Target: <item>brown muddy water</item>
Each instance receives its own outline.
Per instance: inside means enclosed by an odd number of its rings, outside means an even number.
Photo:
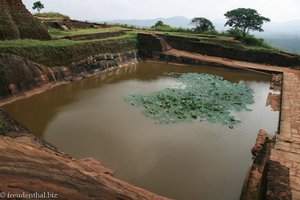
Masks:
[[[161,195],[181,200],[196,200],[200,199],[209,200],[234,200],[239,198],[244,179],[251,162],[251,155],[250,151],[255,142],[258,131],[262,128],[269,132],[276,132],[278,123],[279,112],[273,112],[270,107],[265,107],[270,85],[270,77],[264,75],[242,71],[234,71],[226,69],[211,67],[203,67],[178,66],[166,64],[143,63],[107,72],[71,84],[63,85],[41,94],[4,106],[5,110],[39,137],[44,139],[56,146],[61,150],[77,158],[92,157],[99,160],[108,166],[116,170],[116,177]],[[169,124],[157,124],[151,119],[145,117],[139,108],[134,107],[124,102],[123,97],[130,94],[141,93],[145,94],[160,90],[176,84],[175,79],[162,75],[166,72],[195,72],[219,75],[232,82],[245,81],[254,91],[255,104],[249,106],[253,111],[246,111],[235,113],[242,122],[233,129],[223,125],[201,122]]]

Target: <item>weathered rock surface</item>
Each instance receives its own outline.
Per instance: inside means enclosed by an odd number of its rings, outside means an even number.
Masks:
[[[12,119],[0,109],[0,121],[8,126],[2,127],[0,137],[0,192],[16,194],[39,192],[38,193],[48,192],[56,194],[59,199],[102,199],[100,200],[121,199],[168,199],[144,190],[112,177],[106,168],[93,159],[86,159],[82,161],[78,161],[60,151],[48,143],[33,136],[28,130]]]
[[[149,51],[159,52],[163,52],[168,50],[171,48],[165,40],[161,37],[155,34],[149,33],[139,33],[137,37],[138,41],[138,49],[142,49],[141,50],[145,49]]]
[[[11,54],[0,54],[0,97],[3,98],[17,94],[17,93],[37,87],[38,87],[45,83],[55,81],[59,78],[59,69],[55,68],[49,68],[43,65],[38,64],[27,59],[22,58]]]
[[[256,63],[261,63],[270,65],[285,66],[300,67],[300,56],[284,53],[268,51],[247,49],[241,49],[224,45],[216,43],[215,44],[207,42],[204,42],[198,39],[188,38],[164,34],[157,35],[149,33],[138,33],[138,48],[142,57],[151,57],[153,52],[163,52],[171,48],[173,49],[195,53],[204,55],[213,56],[241,61]],[[167,44],[170,48],[165,48]]]
[[[23,39],[29,39],[50,40],[51,37],[45,27],[40,23],[38,19],[34,18],[24,5],[21,0],[0,0],[0,40]]]
[[[274,144],[273,136],[269,135],[266,131],[262,130],[260,130],[257,137],[256,142],[254,146],[251,150],[253,161],[252,167],[249,170],[248,176],[245,181],[241,195],[240,199],[251,200],[257,199],[257,196],[259,188],[263,174],[266,162],[268,161],[271,150]]]
[[[270,88],[274,90],[282,91],[283,79],[283,74],[281,73],[277,73],[279,74],[274,74],[272,75],[272,79]]]
[[[262,191],[262,195],[261,199],[268,200],[291,200],[292,198],[292,194],[290,185],[289,172],[289,168],[286,167],[277,162],[270,160],[266,163],[266,165],[264,175],[262,182],[263,182],[264,188]]]
[[[131,51],[127,52],[114,54],[98,54],[76,62],[74,62],[66,66],[56,67],[48,67],[18,56],[10,54],[0,54],[0,100],[8,98],[32,89],[41,87],[46,84],[52,84],[64,81],[74,80],[80,78],[111,68],[119,67],[131,63],[137,62],[137,56],[135,51]]]
[[[249,171],[248,177],[244,184],[244,187],[240,199],[247,200],[253,200],[257,199],[262,200],[292,200],[292,195],[290,181],[289,168],[286,167],[277,162],[270,160],[271,151],[274,147],[275,141],[275,137],[268,134],[263,130],[260,130],[255,145],[251,151],[253,155],[253,164]]]
[[[137,55],[135,51],[128,51],[128,52],[113,54],[101,54],[90,56],[85,59],[79,61],[73,62],[70,64],[66,66],[71,72],[73,75],[75,74],[90,73],[94,73],[98,71],[102,71],[107,69],[110,68],[119,67],[122,65],[132,63],[136,63],[137,61]]]
[[[269,93],[267,99],[266,106],[269,106],[270,105],[273,111],[280,111],[281,99],[281,94],[277,94]]]

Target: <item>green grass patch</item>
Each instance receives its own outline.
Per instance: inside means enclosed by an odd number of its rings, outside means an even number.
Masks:
[[[66,15],[56,12],[41,12],[43,13],[38,13],[32,14],[37,17],[52,18],[57,18],[66,19],[70,19],[70,17]]]
[[[154,30],[148,29],[149,32],[153,32],[157,34],[163,34],[171,36],[176,36],[196,41],[200,43],[213,45],[220,46],[226,48],[230,48],[240,50],[242,51],[247,50],[251,50],[268,52],[273,53],[273,52],[278,53],[287,53],[287,52],[279,49],[268,44],[261,39],[253,37],[249,37],[247,41],[246,42],[242,42],[229,35],[228,33],[223,32],[209,33],[211,32],[205,33],[199,33],[191,31],[176,31],[176,29],[172,30],[173,31],[167,30]]]
[[[234,39],[234,38],[228,36],[216,35],[197,34],[181,33],[165,32],[165,34],[182,37],[185,38],[189,39],[194,40],[201,43],[215,45],[220,46],[226,48],[232,48],[240,50],[262,50],[268,52],[283,52],[278,49],[264,43],[257,45],[257,43],[246,44]],[[254,41],[259,41],[259,38]]]
[[[134,50],[136,49],[137,40],[136,39],[136,33],[129,33],[121,36],[95,40],[79,41],[75,41],[64,39],[47,41],[31,40],[14,40],[0,41],[0,53],[8,53],[18,55],[23,57],[48,66],[56,66],[67,65],[75,61],[81,60],[86,58],[91,55],[96,55],[102,53],[116,53]]]
[[[247,105],[254,103],[253,94],[253,90],[243,83],[232,83],[225,80],[221,77],[207,74],[187,73],[179,76],[177,79],[181,86],[177,88],[167,88],[161,91],[146,95],[140,95],[138,94],[130,95],[124,98],[125,101],[135,106],[143,108],[143,112],[146,116],[154,119],[160,123],[174,123],[184,121],[192,122],[192,121],[197,119],[202,120],[206,120],[212,123],[221,123],[232,128],[241,122],[232,115],[232,111],[237,111],[248,110]]]
[[[115,41],[126,40],[130,39],[135,40],[136,38],[136,33],[128,33],[126,34],[121,36],[104,38],[104,39],[76,41],[65,39],[51,40],[47,41],[35,40],[28,39],[18,40],[8,40],[0,41],[0,48],[3,47],[33,47],[40,46],[42,47],[47,46],[51,47],[62,46],[67,46],[80,44],[87,43],[99,42],[110,41]]]
[[[266,42],[256,42],[261,40],[253,37],[249,38],[248,45],[240,41],[235,39],[227,34],[223,33],[214,34],[208,33],[198,33],[190,31],[175,31],[181,29],[179,28],[171,31],[165,30],[166,31],[161,30],[159,31],[151,29],[132,29],[131,34],[135,34],[146,31],[151,32],[158,34],[164,34],[172,36],[176,36],[193,40],[195,40],[200,43],[220,46],[226,48],[236,49],[241,51],[248,50],[261,51],[273,53],[289,53],[293,54],[295,52],[290,52],[284,51],[280,49],[267,44]],[[65,31],[60,30],[56,29],[49,29],[50,35],[55,38],[59,38],[67,36],[78,35],[91,34],[107,32],[111,32],[124,30],[128,30],[128,27],[114,26],[110,28],[96,29],[84,29]]]
[[[66,31],[53,28],[49,28],[48,30],[50,34],[53,38],[59,38],[68,36],[79,35],[84,35],[100,33],[111,32],[119,31],[123,30],[127,30],[127,29],[120,27],[112,27],[110,28],[100,28],[80,29],[70,30]]]

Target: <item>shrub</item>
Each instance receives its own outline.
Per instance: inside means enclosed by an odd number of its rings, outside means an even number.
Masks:
[[[243,34],[240,30],[236,29],[231,29],[227,31],[227,34],[237,40],[242,40],[243,36]]]
[[[243,39],[242,41],[246,44],[254,46],[263,46],[264,42],[264,39],[260,38],[256,38],[255,36],[251,35],[246,35]]]
[[[227,31],[227,34],[235,39],[240,41],[245,44],[253,46],[268,48],[268,49],[272,48],[271,46],[266,43],[264,39],[260,38],[257,38],[253,35],[248,34],[244,35],[243,32],[237,29],[231,29]]]

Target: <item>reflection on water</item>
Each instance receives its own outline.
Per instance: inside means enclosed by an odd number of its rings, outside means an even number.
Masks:
[[[178,66],[165,64],[143,63],[134,66],[106,72],[100,75],[67,85],[63,85],[45,93],[5,106],[6,110],[14,117],[39,136],[76,158],[91,157],[96,158],[116,170],[116,176],[129,182],[159,194],[177,199],[231,199],[238,199],[246,172],[251,163],[250,149],[254,145],[257,134],[260,128],[273,133],[277,130],[278,112],[272,112],[270,108],[265,106],[269,88],[270,77],[258,74],[243,71],[239,72],[210,67],[200,67]],[[162,75],[167,72],[195,72],[219,75],[232,82],[245,81],[254,91],[255,104],[249,106],[253,111],[235,113],[242,122],[232,130],[226,126],[202,122],[156,125],[153,120],[145,117],[139,109],[123,102],[123,97],[135,93],[148,93],[160,90],[176,84],[175,79]]]

